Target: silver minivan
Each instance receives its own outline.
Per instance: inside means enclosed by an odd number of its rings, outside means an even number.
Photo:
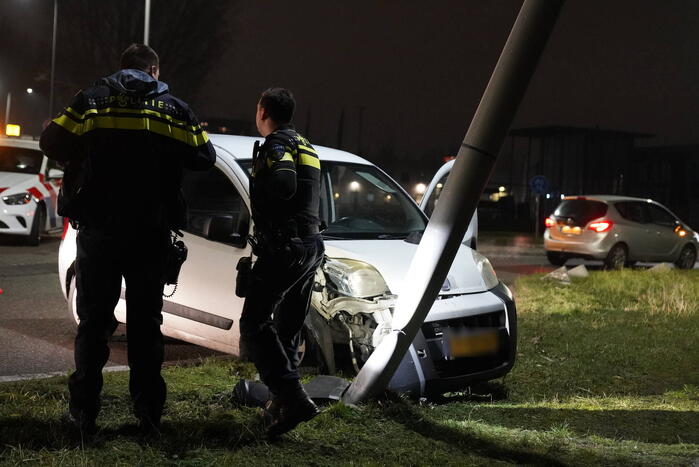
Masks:
[[[639,262],[672,262],[680,269],[690,269],[694,267],[699,249],[699,235],[664,206],[650,199],[603,195],[564,197],[554,212],[545,221],[544,245],[549,263],[561,267],[569,258],[581,258],[593,260],[602,260],[607,268],[616,269]]]

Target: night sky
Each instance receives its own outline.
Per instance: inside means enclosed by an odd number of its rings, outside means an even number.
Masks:
[[[290,87],[299,101],[295,124],[303,132],[307,130],[312,142],[358,152],[398,176],[409,170],[415,177],[429,176],[444,157],[456,152],[522,2],[517,0],[336,2],[317,0],[298,2],[237,2],[226,19],[231,26],[218,62],[198,74],[202,87],[192,96],[188,89],[173,89],[173,93],[189,100],[200,116],[252,119],[259,92],[270,85]],[[637,1],[568,0],[513,126],[567,125],[637,131],[658,135],[642,144],[698,144],[699,132],[694,131],[696,110],[699,103],[699,58],[696,52],[699,23],[699,2],[692,0]],[[13,114],[34,132],[47,112],[52,2],[45,0],[0,0],[0,115],[4,115],[5,93],[13,87]],[[90,45],[59,42],[58,82],[70,64],[70,48]],[[122,13],[142,25],[142,2],[130,1]],[[57,107],[61,107],[79,85],[64,82],[58,91]],[[59,16],[59,29],[73,27],[81,18]],[[119,49],[141,39],[138,35],[113,46]],[[34,96],[21,95],[29,85],[39,90]],[[83,87],[97,78],[87,70]],[[162,80],[168,81],[167,63],[162,63]],[[155,28],[159,17],[151,18]],[[205,6],[206,2],[189,2]]]

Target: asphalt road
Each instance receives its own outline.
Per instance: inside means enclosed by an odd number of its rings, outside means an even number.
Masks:
[[[16,376],[70,371],[73,367],[73,341],[76,327],[60,289],[57,268],[57,254],[61,237],[53,236],[43,240],[39,247],[29,247],[11,237],[0,237],[0,338],[2,349],[0,353],[0,379],[6,380]],[[195,359],[220,353],[201,347],[174,340],[167,340],[165,356],[167,362]],[[127,365],[126,345],[122,329],[118,329],[112,340],[109,366]]]
[[[518,276],[539,273],[547,273],[556,269],[547,262],[542,242],[536,242],[531,234],[507,234],[499,236],[491,236],[480,234],[478,241],[478,251],[486,256],[490,261],[500,280],[508,285],[512,285]],[[569,265],[575,263],[571,260]]]

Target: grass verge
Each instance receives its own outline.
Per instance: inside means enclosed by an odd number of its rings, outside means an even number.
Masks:
[[[163,437],[156,439],[138,437],[129,408],[127,373],[106,374],[99,436],[87,443],[68,431],[59,420],[66,407],[66,377],[0,385],[0,464],[86,465],[225,465],[229,464],[292,465],[352,464],[427,465],[445,464],[498,465],[513,464],[552,465],[691,465],[699,461],[699,273],[635,271],[597,272],[566,287],[534,275],[519,280],[516,285],[520,333],[517,365],[507,377],[435,403],[417,403],[398,398],[372,402],[355,409],[338,404],[328,407],[323,414],[272,445],[265,440],[256,410],[232,406],[229,391],[237,380],[252,374],[251,366],[230,360],[208,360],[195,367],[164,369],[169,391]]]

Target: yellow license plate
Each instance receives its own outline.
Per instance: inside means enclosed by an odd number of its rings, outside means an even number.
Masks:
[[[566,225],[561,227],[561,232],[565,234],[579,235],[582,233],[582,229],[578,226],[571,227]]]
[[[486,333],[461,336],[452,336],[449,341],[450,358],[469,357],[478,356],[488,354],[496,353],[499,347],[499,337],[497,331],[484,332]]]

